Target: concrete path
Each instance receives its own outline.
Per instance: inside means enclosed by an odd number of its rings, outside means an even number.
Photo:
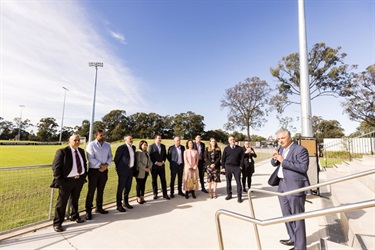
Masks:
[[[248,198],[244,197],[244,203],[238,204],[236,194],[232,200],[226,201],[225,179],[222,175],[222,181],[219,185],[218,192],[218,198],[210,200],[207,194],[198,191],[196,199],[177,196],[169,201],[164,199],[153,200],[152,196],[148,196],[146,204],[140,205],[133,201],[134,209],[127,209],[127,213],[120,213],[113,207],[109,207],[109,215],[93,214],[93,220],[80,224],[68,221],[63,224],[65,231],[61,233],[56,233],[51,226],[39,229],[34,232],[23,234],[0,242],[0,249],[149,249],[219,249],[215,220],[215,212],[219,209],[225,209],[249,216],[249,209]],[[223,216],[221,222],[225,249],[258,249],[254,234],[253,225],[246,222]],[[266,227],[259,227],[263,249],[288,249],[292,248],[280,244],[279,240],[288,238],[284,224],[277,224]],[[266,219],[280,217],[281,213],[277,197],[273,197],[256,194],[253,199],[256,217],[260,219]],[[308,250],[319,249],[318,244],[320,237],[324,236],[326,222],[323,218],[306,219]],[[271,189],[267,184],[267,180],[273,169],[268,160],[256,163],[256,172],[253,178],[253,187]],[[315,210],[321,208],[321,198],[316,196],[309,196],[306,205],[306,211]],[[236,193],[236,186],[233,179],[233,193]]]

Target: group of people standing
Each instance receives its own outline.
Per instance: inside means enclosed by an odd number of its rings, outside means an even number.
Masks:
[[[116,209],[120,212],[126,212],[126,209],[133,209],[129,202],[129,195],[132,185],[133,177],[135,177],[137,202],[141,205],[145,203],[145,188],[148,177],[151,173],[152,183],[153,199],[158,199],[158,179],[160,180],[162,196],[168,200],[175,197],[175,182],[177,176],[177,194],[188,199],[190,196],[195,199],[199,189],[211,199],[217,198],[217,185],[220,181],[220,174],[225,172],[227,183],[227,200],[232,199],[232,191],[231,182],[233,175],[237,184],[237,194],[238,202],[242,202],[242,192],[246,192],[246,180],[247,188],[251,188],[251,178],[254,171],[254,159],[257,155],[246,140],[244,147],[237,146],[233,137],[228,138],[229,145],[222,151],[215,139],[211,138],[207,147],[201,140],[201,136],[197,135],[194,140],[188,139],[185,145],[181,145],[181,140],[179,136],[174,137],[174,145],[170,146],[167,151],[160,135],[156,135],[154,142],[149,146],[147,141],[143,140],[139,141],[138,151],[133,143],[133,138],[130,134],[124,137],[125,143],[118,147],[113,158],[109,142],[105,142],[105,132],[98,129],[95,133],[95,140],[89,143],[85,153],[83,149],[79,148],[80,139],[78,135],[72,135],[69,140],[69,147],[57,150],[53,163],[54,178],[51,187],[60,189],[57,201],[53,226],[55,231],[59,232],[63,231],[62,225],[69,196],[71,199],[72,211],[70,216],[71,220],[81,224],[84,220],[78,215],[78,202],[81,190],[88,175],[88,192],[86,198],[86,220],[92,220],[92,213],[94,196],[96,191],[96,213],[105,214],[109,212],[103,208],[103,196],[106,183],[108,179],[108,167],[113,159],[118,177],[118,182],[116,196]],[[167,193],[166,171],[165,167],[166,159],[170,163],[170,194]],[[207,190],[205,186],[205,174],[207,183]],[[242,172],[242,184],[240,178]]]

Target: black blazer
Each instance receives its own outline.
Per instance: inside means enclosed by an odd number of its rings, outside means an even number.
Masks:
[[[200,161],[204,161],[205,159],[205,144],[202,142],[200,142],[201,151],[199,155],[199,159]],[[195,142],[193,142],[193,148],[197,150],[198,151],[197,143]]]
[[[175,145],[173,145],[169,147],[168,151],[167,158],[170,163],[171,166],[178,163],[178,153],[177,149]],[[184,162],[184,155],[185,147],[181,145],[180,144],[181,153],[182,165]]]
[[[208,149],[207,147],[205,151],[206,155],[206,166],[208,166],[214,163],[215,164],[215,168],[220,171],[221,161],[221,149],[219,148],[214,149],[214,153],[212,156],[212,151],[208,151]]]
[[[161,153],[159,154],[158,148],[156,144],[154,143],[149,146],[148,152],[150,156],[150,158],[154,167],[155,165],[156,167],[155,162],[165,162],[167,154],[166,153],[166,148],[164,144],[161,144]]]
[[[57,150],[53,161],[52,168],[54,176],[53,180],[50,186],[52,188],[58,188],[66,181],[67,177],[71,171],[73,166],[73,155],[70,146],[67,146],[67,147]],[[85,153],[83,149],[82,148],[78,148],[78,152],[79,152],[83,160],[83,166],[85,170],[84,177],[88,176],[87,175],[87,162]]]
[[[255,171],[254,163],[254,159],[252,159],[257,157],[257,156],[253,148],[251,146],[250,149],[251,149],[253,153],[251,154],[245,153],[246,149],[247,148],[243,147],[244,152],[244,156],[243,169],[245,170],[249,170],[250,173],[254,173]]]
[[[130,160],[130,154],[128,148],[128,147],[125,143],[117,148],[114,160],[116,168],[118,175],[129,175],[129,174],[133,175],[135,170],[136,170],[136,152],[135,154],[136,149],[134,145],[132,145],[132,147],[134,154],[134,165],[131,169],[129,166]]]

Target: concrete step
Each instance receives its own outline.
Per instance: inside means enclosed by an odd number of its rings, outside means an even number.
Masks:
[[[362,159],[362,163],[364,166],[368,166],[375,167],[375,155],[364,155]]]
[[[345,245],[331,241],[327,239],[320,239],[320,250],[330,250],[334,249],[339,250],[353,250],[353,248],[346,245]]]
[[[348,246],[355,247],[362,246],[357,249],[375,249],[375,229],[374,225],[375,221],[375,208],[370,208],[368,209],[358,210],[339,214],[340,219],[345,233],[348,239]],[[357,179],[351,180],[331,185],[332,202],[336,206],[368,200],[374,199],[375,197],[374,192],[364,185]],[[348,174],[338,172],[333,169],[328,169],[327,174],[327,179],[332,179],[347,175]],[[365,246],[365,248],[361,247]]]

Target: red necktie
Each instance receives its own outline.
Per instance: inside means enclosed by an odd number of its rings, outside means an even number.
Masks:
[[[82,172],[82,167],[81,163],[77,150],[75,150],[75,155],[76,159],[77,169],[78,174],[81,174]]]

